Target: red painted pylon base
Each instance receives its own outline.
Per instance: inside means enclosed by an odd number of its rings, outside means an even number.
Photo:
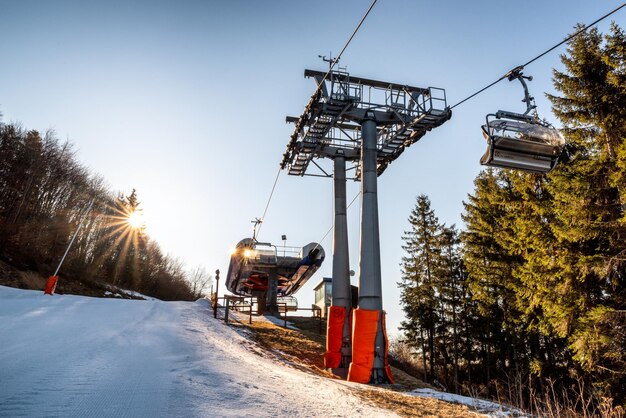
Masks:
[[[44,294],[46,294],[53,295],[57,285],[58,280],[59,276],[50,276],[47,281],[46,285],[44,289]]]

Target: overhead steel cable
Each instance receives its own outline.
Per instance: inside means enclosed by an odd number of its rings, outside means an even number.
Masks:
[[[322,80],[318,85],[312,96],[314,99],[321,89],[323,84],[330,74],[332,70],[343,54],[357,33],[378,0],[373,0],[363,16],[336,58],[334,59],[330,58],[330,64],[328,72],[324,76]],[[269,207],[278,179],[283,168],[282,163],[280,166],[264,211],[262,218],[260,218],[261,223],[260,223],[256,233],[259,234],[261,228]]]
[[[373,0],[362,18],[345,44],[340,52],[334,60],[330,56],[329,69],[321,80],[312,96],[315,97],[318,93],[321,87],[332,71],[334,67],[339,61],[344,52],[347,48],[358,31],[373,8],[377,1],[378,0]]]
[[[326,238],[330,232],[334,229],[334,225],[333,224],[320,240],[318,240],[316,245],[314,249],[318,248],[321,244]],[[346,207],[346,210],[349,209],[356,200],[361,194],[360,190]]]
[[[260,222],[256,231],[255,236],[258,236],[262,227],[265,218],[271,201],[282,169],[279,167],[278,171],[275,178],[270,194],[264,210],[262,218],[261,217]]]
[[[312,107],[317,100],[325,81],[331,73],[334,67],[340,59],[343,54],[369,14],[378,0],[373,0],[364,15],[344,46],[337,57],[334,60],[331,56],[329,59],[329,69],[318,84],[314,92],[311,96],[302,114],[296,123],[295,129],[287,146],[287,151],[283,156],[283,158],[280,164],[281,169],[284,169],[287,165],[289,160],[290,152],[294,147],[297,139],[297,133],[302,129],[302,125],[306,119],[306,116],[310,111]]]
[[[555,49],[569,41],[603,20],[615,13],[626,6],[626,3],[623,4],[579,30],[562,41],[543,52],[530,60],[524,64],[519,66],[508,72],[497,80],[486,86],[450,107],[451,110],[486,90],[503,80],[508,78],[511,73],[516,70],[521,70],[535,61],[541,58]]]

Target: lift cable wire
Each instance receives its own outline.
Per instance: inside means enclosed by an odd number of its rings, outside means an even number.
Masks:
[[[503,80],[508,78],[511,73],[516,70],[520,71],[524,68],[552,51],[577,36],[586,31],[590,28],[618,11],[626,6],[626,3],[623,4],[579,30],[565,39],[522,65],[517,67],[490,84],[474,93],[449,108],[452,109],[467,101],[493,86]]]
[[[326,238],[329,234],[334,228],[334,223],[319,241],[317,241],[316,247],[313,248],[315,249],[321,245],[321,244]],[[355,197],[352,200],[346,207],[346,210],[350,208],[351,206],[361,194],[360,190]]]
[[[626,7],[626,3],[624,3],[603,16],[597,19],[593,22],[585,26],[578,31],[530,60],[524,64],[510,71],[495,81],[486,86],[450,107],[451,110],[490,88],[501,81],[509,77],[513,71],[519,71],[572,39],[623,8]],[[377,0],[373,0],[363,16],[338,55],[335,59],[330,58],[329,69],[319,83],[312,97],[315,97],[321,89],[324,83],[360,28],[377,2]],[[269,206],[275,190],[278,179],[282,170],[279,168],[271,191],[262,217],[261,222],[265,219]],[[334,227],[333,225],[319,242],[323,241]],[[360,194],[360,192],[348,206],[349,207]],[[258,227],[257,235],[261,228],[262,222]]]
[[[282,171],[280,167],[279,168],[275,178],[271,191],[262,216],[258,225],[258,229],[256,229],[256,233],[255,236],[258,236],[262,227],[265,218],[271,201],[281,172]]]
[[[369,7],[349,38],[336,58],[330,57],[329,69],[326,73],[323,78],[319,83],[315,91],[312,96],[313,98],[318,94],[322,87],[322,86],[332,71],[334,67],[339,61],[341,57],[362,25],[372,9],[377,2],[377,0],[373,0]]]
[[[336,58],[330,60],[330,66],[328,71],[322,80],[318,85],[312,97],[316,96],[319,92],[324,82],[328,77],[336,64],[351,42],[378,0],[373,0],[364,15]],[[275,180],[266,205],[263,215],[260,219],[260,222],[256,231],[257,237],[260,232],[263,222],[265,218],[276,187],[276,185],[282,169],[279,167]],[[330,232],[330,229],[324,237]]]

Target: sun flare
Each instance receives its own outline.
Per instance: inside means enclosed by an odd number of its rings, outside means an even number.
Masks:
[[[135,211],[130,214],[127,219],[127,223],[133,228],[139,228],[143,227],[144,223],[143,214],[139,211]]]

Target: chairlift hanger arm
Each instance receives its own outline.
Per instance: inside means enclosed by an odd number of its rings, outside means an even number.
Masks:
[[[520,81],[524,90],[524,98],[522,102],[526,103],[527,108],[523,115],[527,115],[537,107],[534,103],[534,97],[530,96],[527,84],[525,80],[532,81],[532,76],[524,76],[522,71],[524,68],[524,66],[518,66],[503,76],[503,78],[506,77],[510,81],[517,79]]]
[[[263,222],[264,221],[260,218],[256,218],[250,222],[254,224],[253,231],[253,242],[256,243],[258,242],[256,236],[257,238],[257,234],[258,230],[257,229]]]

